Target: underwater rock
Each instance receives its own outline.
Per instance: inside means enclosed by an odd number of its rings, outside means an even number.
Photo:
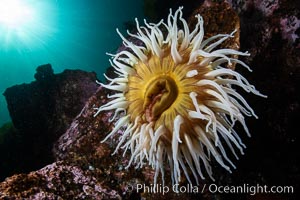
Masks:
[[[6,89],[4,93],[7,103],[10,115],[14,125],[23,141],[19,141],[18,156],[18,162],[14,163],[25,172],[37,169],[53,162],[51,149],[53,144],[66,130],[73,120],[83,107],[87,99],[97,90],[98,86],[96,83],[96,74],[79,70],[66,70],[59,74],[54,74],[51,65],[47,64],[38,67],[35,75],[36,81],[26,84],[17,85]],[[14,149],[9,149],[6,151],[14,151]],[[1,163],[5,163],[5,160],[1,160]],[[13,166],[7,167],[13,169]]]
[[[99,180],[88,171],[84,171],[78,167],[69,165],[63,162],[55,162],[37,171],[26,174],[21,174],[12,176],[0,185],[0,199],[37,199],[35,200],[46,199],[50,200],[59,199],[121,199],[117,192],[117,191],[105,188]]]
[[[38,66],[36,70],[36,75],[35,73],[34,77],[38,82],[48,82],[52,81],[52,80],[54,76],[54,72],[52,68],[51,64],[47,64],[39,66]]]
[[[253,106],[258,112],[259,119],[258,122],[251,122],[250,129],[253,134],[251,142],[247,147],[246,158],[242,160],[236,171],[231,177],[232,184],[239,184],[245,182],[254,184],[259,183],[267,185],[293,185],[294,191],[299,190],[300,171],[298,162],[296,158],[300,158],[299,149],[299,137],[297,123],[300,117],[300,100],[299,96],[300,90],[300,39],[300,25],[299,21],[300,11],[299,3],[296,1],[274,0],[266,0],[260,1],[256,0],[246,1],[242,0],[240,1],[230,1],[232,6],[239,13],[241,24],[241,48],[250,52],[251,56],[247,58],[246,62],[252,67],[253,71],[249,77],[250,82],[254,83],[258,88],[262,88],[265,93],[269,98],[265,101],[258,101],[248,97]],[[284,199],[293,199],[291,195],[285,194],[276,194],[277,198]],[[229,182],[226,178],[224,182]],[[269,195],[264,194],[265,198]]]

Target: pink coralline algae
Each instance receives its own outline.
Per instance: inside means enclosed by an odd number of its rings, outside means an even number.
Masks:
[[[280,21],[281,28],[281,32],[283,39],[286,39],[291,43],[296,45],[296,48],[300,48],[299,36],[299,32],[298,35],[296,32],[300,30],[300,19],[299,19],[295,16],[289,16],[285,18],[281,18]]]
[[[279,7],[280,3],[279,0],[227,0],[227,1],[235,10],[239,12],[248,11],[252,9],[259,10],[264,16],[268,17],[272,15]]]
[[[277,10],[279,7],[279,0],[253,0],[254,4],[258,10],[259,10],[266,16],[271,16],[275,10]]]

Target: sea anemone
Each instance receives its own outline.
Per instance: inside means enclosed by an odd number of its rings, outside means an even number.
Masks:
[[[172,183],[177,184],[181,181],[182,170],[187,180],[192,184],[191,174],[198,185],[198,177],[205,178],[204,171],[214,181],[211,164],[212,158],[230,173],[235,166],[227,155],[228,150],[238,159],[236,149],[242,154],[245,147],[238,134],[233,128],[237,121],[241,124],[249,137],[250,135],[243,116],[252,116],[257,117],[245,99],[235,90],[236,85],[247,92],[264,97],[240,74],[227,67],[236,63],[252,71],[245,63],[237,59],[237,56],[246,56],[250,54],[231,49],[216,49],[220,44],[228,38],[233,37],[234,31],[230,34],[220,34],[204,39],[203,19],[200,15],[196,15],[197,21],[194,30],[190,31],[186,21],[182,16],[182,6],[173,14],[171,9],[166,24],[163,20],[156,24],[144,22],[146,26],[140,26],[136,19],[137,34],[127,33],[141,43],[137,45],[124,37],[117,29],[126,49],[112,56],[111,63],[118,77],[114,78],[105,77],[111,82],[107,84],[99,83],[104,87],[116,93],[107,97],[112,100],[96,109],[96,115],[102,111],[115,110],[111,120],[115,122],[115,126],[103,141],[118,134],[119,141],[114,153],[120,148],[124,149],[124,154],[130,149],[131,156],[128,162],[127,168],[134,164],[138,169],[148,164],[155,169],[154,184],[156,184],[159,173],[161,173],[164,185],[164,169],[169,166],[171,173]]]

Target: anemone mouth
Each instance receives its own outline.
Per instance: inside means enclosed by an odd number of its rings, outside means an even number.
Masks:
[[[178,90],[176,82],[169,76],[167,75],[160,75],[156,77],[155,77],[147,84],[145,93],[144,98],[144,102],[143,106],[145,113],[145,117],[148,122],[151,122],[157,120],[163,112],[169,108],[173,103],[176,99],[178,95]]]

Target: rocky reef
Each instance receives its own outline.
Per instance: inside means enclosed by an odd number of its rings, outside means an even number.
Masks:
[[[36,80],[29,84],[23,84],[14,86],[7,89],[4,93],[8,106],[9,111],[15,130],[8,142],[2,144],[2,148],[6,147],[5,151],[1,151],[1,160],[0,165],[3,170],[1,174],[1,179],[18,172],[27,172],[38,169],[54,161],[52,154],[52,145],[67,129],[73,120],[81,110],[90,96],[95,93],[98,87],[96,83],[96,74],[86,72],[79,70],[66,70],[59,74],[54,74],[50,64],[46,64],[38,67],[34,76]],[[9,160],[3,160],[6,156]],[[14,159],[10,158],[13,154]]]

